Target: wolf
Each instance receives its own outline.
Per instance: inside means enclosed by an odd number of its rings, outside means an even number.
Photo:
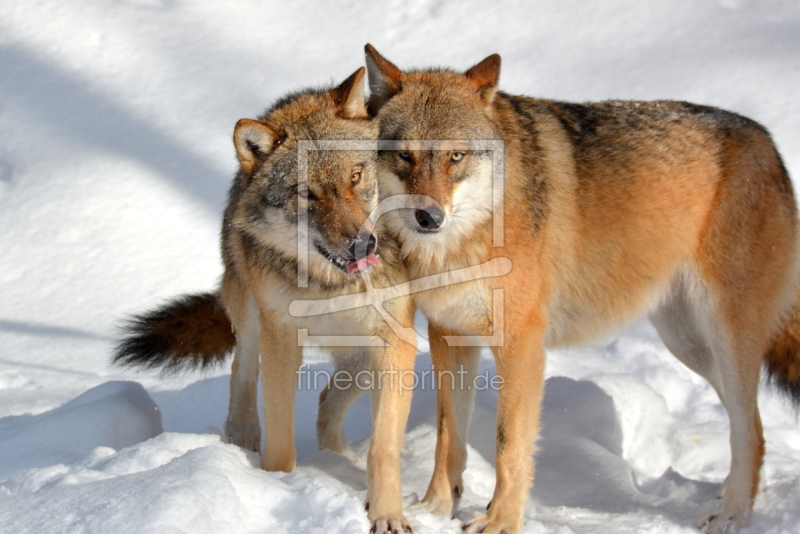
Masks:
[[[222,224],[221,243],[224,272],[219,288],[213,292],[183,296],[130,320],[113,359],[116,364],[173,371],[211,365],[225,359],[233,349],[230,404],[224,432],[230,442],[257,452],[263,444],[262,469],[291,472],[297,463],[293,431],[295,397],[304,344],[316,342],[332,352],[339,370],[370,370],[373,411],[373,437],[367,457],[368,515],[376,532],[411,530],[402,513],[399,458],[411,396],[405,385],[412,378],[416,339],[396,333],[413,327],[414,304],[408,295],[387,295],[380,310],[356,301],[370,288],[394,288],[407,280],[397,244],[371,216],[378,202],[375,140],[378,126],[367,115],[363,66],[336,88],[302,90],[283,97],[256,120],[242,119],[236,125],[233,138],[240,167],[231,186]],[[365,386],[352,381],[345,387],[327,387],[320,396],[318,432],[321,447],[344,453],[343,417]],[[310,313],[291,312],[296,303],[322,304],[322,311]],[[329,336],[365,337],[368,342],[354,348]],[[263,393],[263,435],[256,406],[259,375]],[[341,141],[345,148],[328,150],[314,148],[325,141]],[[353,305],[334,308],[325,304],[352,297]],[[348,148],[350,141],[362,144]]]
[[[579,104],[511,95],[498,90],[501,57],[493,54],[464,72],[442,69],[402,71],[367,44],[366,53],[370,94],[369,107],[379,124],[379,137],[396,145],[379,153],[378,167],[381,196],[414,195],[405,210],[389,213],[387,226],[398,241],[410,279],[443,274],[503,257],[512,260],[509,274],[466,281],[414,294],[415,302],[429,320],[429,339],[437,377],[458,366],[474,373],[478,349],[449,341],[455,336],[487,336],[502,340],[491,347],[504,386],[499,390],[496,429],[496,487],[488,509],[463,525],[468,533],[518,533],[534,471],[533,459],[542,399],[546,348],[582,344],[614,330],[639,315],[648,314],[671,354],[711,383],[730,417],[731,468],[717,512],[701,521],[705,531],[719,533],[748,524],[764,454],[764,442],[756,397],[761,366],[798,407],[800,403],[800,313],[798,287],[798,215],[791,181],[767,130],[748,118],[719,109],[678,101],[609,101]],[[438,432],[435,471],[422,504],[432,512],[451,515],[464,486],[465,442],[473,393],[450,382],[444,380],[438,390]],[[503,157],[502,192],[493,183],[493,157]],[[500,143],[500,150],[486,150],[491,143]]]

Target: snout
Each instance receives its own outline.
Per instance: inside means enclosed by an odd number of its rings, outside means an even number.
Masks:
[[[376,265],[381,262],[374,253],[377,248],[377,239],[373,233],[362,229],[357,236],[352,242],[348,250],[352,256],[352,260],[343,267],[350,274],[360,273],[368,271],[371,265]]]
[[[423,208],[418,208],[414,210],[414,218],[417,225],[415,229],[421,233],[433,233],[437,232],[443,227],[445,220],[445,214],[443,210],[437,206],[433,205],[430,205]]]
[[[369,256],[374,254],[377,248],[377,238],[373,233],[366,230],[361,230],[357,236],[352,242],[348,250],[356,261],[366,258]]]

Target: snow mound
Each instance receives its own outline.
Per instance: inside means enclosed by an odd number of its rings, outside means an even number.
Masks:
[[[218,435],[166,433],[118,452],[108,447],[99,447],[84,459],[69,466],[60,465],[23,472],[0,485],[0,520],[5,532],[26,533],[57,532],[155,534],[187,532],[198,534],[227,532],[241,534],[261,532],[267,527],[273,533],[320,532],[363,533],[368,527],[360,498],[330,477],[319,478],[317,469],[300,469],[290,474],[264,472],[257,468],[257,456],[221,442]]]
[[[161,415],[157,406],[145,389],[137,382],[109,382],[89,390],[61,407],[39,415],[0,419],[0,480],[6,479],[14,473],[22,470],[59,464],[71,464],[83,458],[97,447],[109,447],[119,449],[145,440],[162,433]]]

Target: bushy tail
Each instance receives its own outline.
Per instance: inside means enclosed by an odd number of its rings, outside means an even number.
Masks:
[[[800,302],[796,302],[793,307],[790,314],[785,317],[780,327],[774,336],[764,357],[764,362],[767,372],[768,382],[776,387],[789,398],[796,410],[800,410]]]
[[[167,374],[187,369],[204,368],[223,362],[235,346],[236,341],[231,322],[221,304],[220,297],[212,292],[179,297],[156,309],[131,318],[123,327],[123,337],[116,349],[112,363],[117,365],[149,369],[160,368]]]

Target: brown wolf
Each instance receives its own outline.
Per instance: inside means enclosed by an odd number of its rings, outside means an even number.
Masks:
[[[257,382],[260,374],[264,398],[263,470],[293,471],[296,459],[293,434],[295,397],[304,344],[313,339],[339,358],[338,368],[370,369],[377,383],[373,383],[373,436],[368,457],[368,516],[379,532],[410,530],[401,510],[399,458],[411,396],[397,381],[409,381],[415,355],[414,340],[401,339],[387,321],[409,329],[413,323],[414,304],[407,295],[385,300],[383,312],[359,302],[312,316],[290,312],[293,301],[320,301],[323,309],[330,300],[363,295],[369,287],[390,288],[407,281],[396,243],[369,219],[378,204],[375,140],[377,135],[375,122],[368,120],[361,68],[335,89],[301,91],[282,98],[256,121],[243,119],[236,124],[234,140],[240,167],[232,185],[222,227],[222,252],[225,269],[220,289],[214,293],[186,296],[132,320],[114,358],[119,364],[171,370],[219,362],[235,347],[231,381],[231,400],[224,432],[232,443],[257,451],[261,444],[257,403]],[[353,382],[350,387],[327,388],[321,395],[318,425],[320,446],[344,451],[343,416],[361,391]],[[367,146],[328,150],[302,149],[302,140],[364,141]],[[368,342],[355,349],[335,340],[329,336],[365,336]],[[304,249],[299,245],[298,234],[308,243]]]
[[[387,224],[401,244],[401,252],[412,279],[507,257],[513,264],[510,273],[415,294],[416,303],[429,319],[433,361],[438,370],[475,366],[476,349],[447,342],[455,335],[501,336],[492,350],[505,385],[499,392],[496,434],[496,488],[488,510],[465,524],[467,532],[519,532],[533,472],[532,454],[538,429],[546,347],[573,345],[596,337],[646,312],[674,356],[712,383],[730,417],[732,465],[718,512],[703,521],[704,528],[716,533],[747,524],[758,484],[764,446],[756,396],[762,362],[795,403],[800,405],[800,314],[786,313],[796,299],[798,220],[792,184],[766,129],[749,119],[718,109],[681,102],[607,102],[576,104],[509,95],[497,90],[501,57],[493,54],[463,73],[436,69],[404,72],[366,45],[371,111],[377,115],[381,140],[400,141],[399,150],[382,150],[378,161],[381,195],[410,194],[426,197],[391,215]],[[471,394],[443,384],[439,391],[439,428],[435,471],[423,504],[432,511],[450,515],[461,492]],[[503,142],[494,157],[504,156],[503,190],[493,189],[492,154],[485,149],[487,139]],[[502,290],[502,314],[492,303]],[[502,207],[500,233],[495,228]]]

